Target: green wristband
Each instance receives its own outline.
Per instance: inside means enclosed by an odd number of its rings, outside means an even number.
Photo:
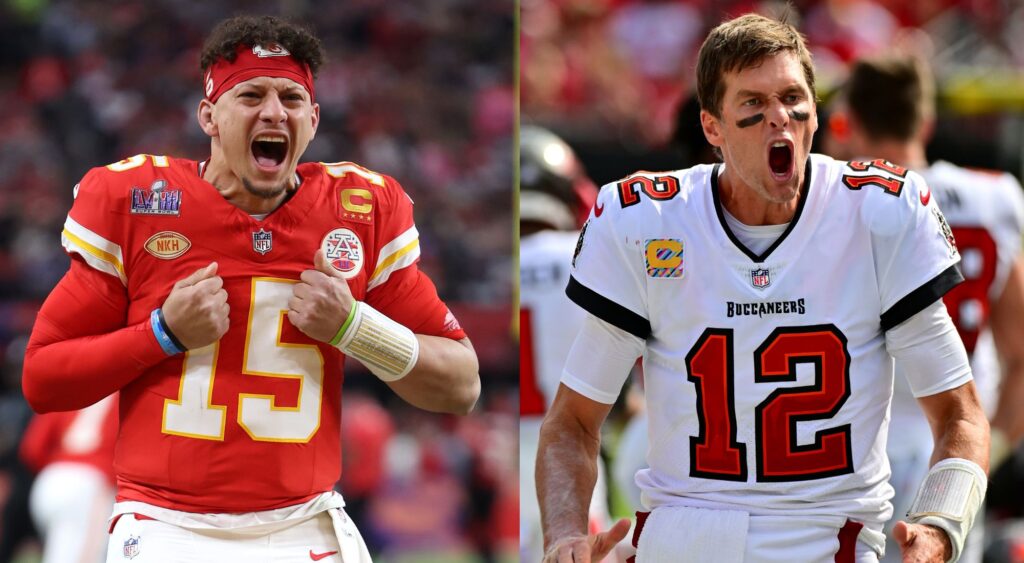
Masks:
[[[347,318],[341,326],[336,334],[329,343],[333,346],[337,346],[342,339],[347,329],[348,329],[356,315],[356,312],[359,305],[359,301],[354,301]]]

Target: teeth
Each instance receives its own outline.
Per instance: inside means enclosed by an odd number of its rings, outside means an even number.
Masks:
[[[788,145],[784,142],[775,142],[774,144],[773,142],[772,148],[776,148],[785,147]]]
[[[285,143],[286,139],[283,137],[274,136],[266,135],[259,135],[254,141],[267,142],[274,142]]]

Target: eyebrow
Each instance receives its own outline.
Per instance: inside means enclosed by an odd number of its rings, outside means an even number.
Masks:
[[[761,97],[765,95],[764,92],[746,89],[742,89],[737,92],[736,97],[740,98],[755,97]],[[793,92],[804,93],[804,91],[799,84],[791,84],[778,91],[784,94]]]

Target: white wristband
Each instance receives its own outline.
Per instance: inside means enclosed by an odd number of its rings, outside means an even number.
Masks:
[[[952,547],[952,555],[948,562],[956,562],[961,554],[965,538],[972,526],[977,512],[985,496],[987,488],[987,477],[982,469],[974,462],[960,458],[947,458],[939,461],[930,469],[919,489],[907,515],[908,522],[935,526],[945,531],[950,539]]]
[[[353,305],[352,315],[342,336],[335,346],[347,355],[359,360],[376,376],[386,382],[399,380],[409,373],[418,360],[419,344],[414,333],[408,328],[394,321],[365,303],[356,301]]]

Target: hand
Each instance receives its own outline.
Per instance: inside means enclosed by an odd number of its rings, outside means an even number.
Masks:
[[[944,530],[931,525],[909,524],[899,520],[893,528],[893,535],[899,546],[902,556],[903,563],[945,563],[952,555],[952,543]]]
[[[217,262],[212,262],[185,278],[176,282],[162,306],[165,321],[169,329],[182,345],[189,350],[203,347],[220,339],[229,328],[227,294],[223,287],[223,279],[216,274],[218,266]]]
[[[626,519],[619,519],[608,531],[588,536],[570,536],[557,541],[546,552],[543,563],[596,563],[602,561],[617,544],[624,539],[630,528],[630,521]]]
[[[293,296],[289,301],[288,317],[292,324],[309,337],[322,342],[330,342],[334,337],[348,316],[355,301],[346,281],[337,270],[329,264],[322,250],[317,250],[314,256],[314,269],[303,271],[300,277],[301,281],[293,286]]]

